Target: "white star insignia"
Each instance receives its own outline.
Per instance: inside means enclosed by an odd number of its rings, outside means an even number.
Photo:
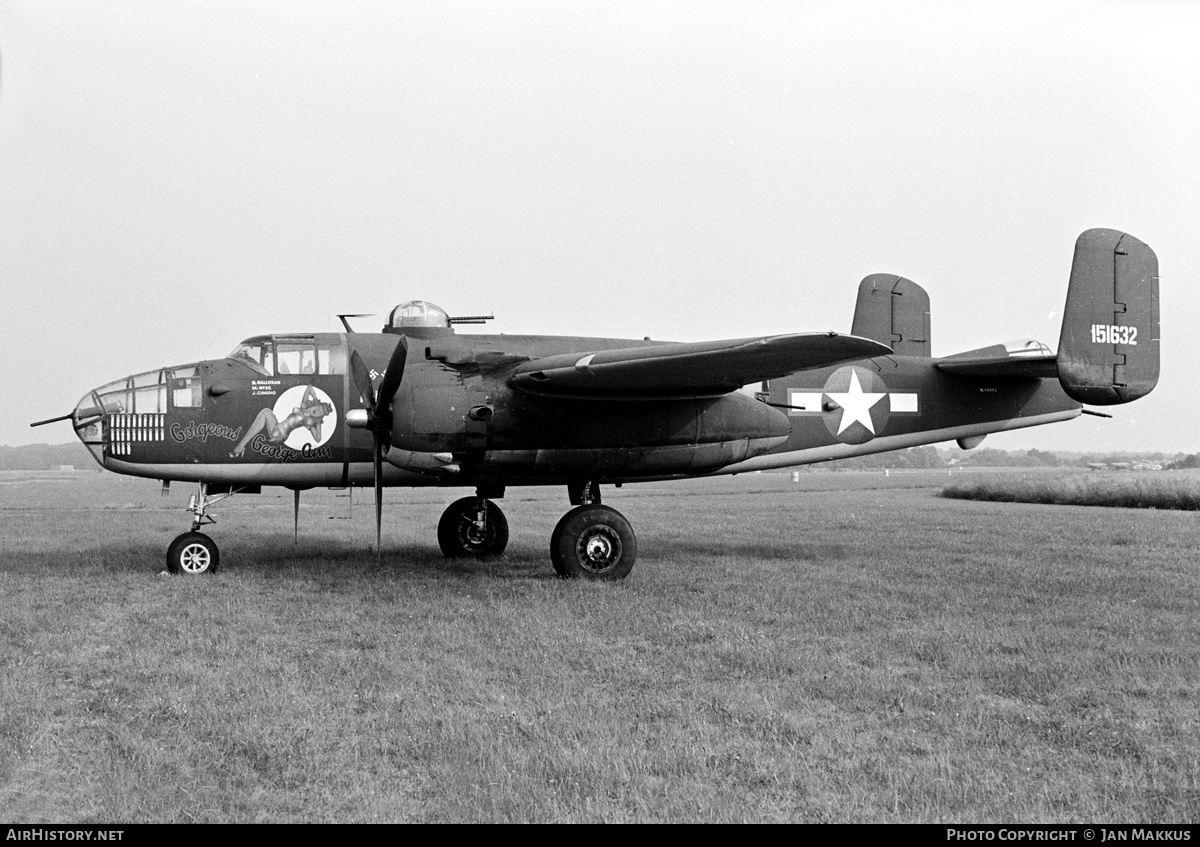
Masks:
[[[873,423],[870,414],[870,409],[884,397],[887,393],[863,392],[856,371],[852,371],[848,391],[836,393],[826,392],[829,397],[841,407],[842,415],[837,434],[839,435],[852,424],[856,422],[862,423],[870,433],[875,434]]]

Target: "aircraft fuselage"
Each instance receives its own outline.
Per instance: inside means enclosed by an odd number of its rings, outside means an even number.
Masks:
[[[1071,418],[1082,408],[1052,379],[1003,380],[945,374],[929,359],[885,355],[766,381],[756,397],[745,391],[713,396],[622,399],[541,396],[511,387],[512,372],[525,361],[560,354],[648,346],[648,340],[457,334],[451,329],[406,331],[410,352],[403,382],[393,401],[392,446],[382,481],[390,486],[560,484],[573,478],[608,483],[740,472],[790,466],[957,439]],[[338,486],[371,484],[373,439],[368,431],[347,425],[347,413],[364,405],[346,362],[357,351],[379,383],[398,340],[392,333],[318,333],[263,336],[257,342],[269,353],[256,362],[234,357],[163,369],[106,385],[82,399],[76,411],[81,437],[106,469],[135,476],[226,485]],[[419,458],[447,454],[454,460],[440,463]]]

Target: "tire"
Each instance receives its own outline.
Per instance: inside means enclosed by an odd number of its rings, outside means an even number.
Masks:
[[[447,558],[475,557],[480,558],[500,556],[506,548],[509,538],[509,529],[507,520],[500,508],[489,500],[485,501],[487,511],[485,532],[481,537],[473,524],[478,498],[466,497],[454,502],[445,510],[438,524],[437,535],[440,548]]]
[[[550,542],[552,566],[559,577],[566,578],[570,578],[571,575],[564,569],[559,557],[555,552],[559,545],[567,516],[564,516],[556,525],[552,532]]]
[[[219,550],[214,541],[208,536],[199,532],[187,532],[177,537],[168,548],[167,557],[167,567],[171,573],[188,576],[193,576],[217,572],[219,564]]]
[[[636,537],[627,519],[609,506],[592,504],[577,507],[566,514],[556,526],[551,539],[551,559],[556,572],[562,577],[596,580],[614,580],[626,578],[635,564],[637,551]]]

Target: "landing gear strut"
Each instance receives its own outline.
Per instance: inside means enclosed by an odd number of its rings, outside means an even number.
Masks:
[[[440,519],[437,531],[438,542],[444,555],[450,559],[469,556],[482,557],[500,556],[503,552],[509,539],[509,530],[507,520],[502,511],[492,501],[481,496],[463,498],[451,504],[445,511]]]
[[[200,482],[198,495],[191,496],[187,510],[194,514],[191,531],[183,534],[174,539],[168,549],[167,556],[167,568],[172,573],[186,575],[197,575],[216,572],[219,564],[219,550],[214,541],[207,535],[199,531],[201,526],[215,524],[215,518],[206,513],[209,506],[231,495],[232,492],[214,496],[208,495],[208,485]]]

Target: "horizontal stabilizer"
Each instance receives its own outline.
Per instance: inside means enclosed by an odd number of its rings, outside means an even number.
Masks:
[[[869,339],[834,333],[813,333],[707,342],[671,344],[549,356],[527,362],[517,369],[511,384],[530,393],[560,396],[641,399],[718,396],[755,382],[848,361],[890,354],[891,348]]]
[[[938,369],[948,373],[983,377],[1052,378],[1057,376],[1057,356],[1050,355],[1036,358],[991,358],[948,360],[937,363]]]
[[[1036,342],[1014,342],[1007,345],[998,345],[971,351],[938,361],[935,366],[943,372],[967,376],[1003,378],[1053,378],[1057,376],[1057,357],[1044,346]]]

